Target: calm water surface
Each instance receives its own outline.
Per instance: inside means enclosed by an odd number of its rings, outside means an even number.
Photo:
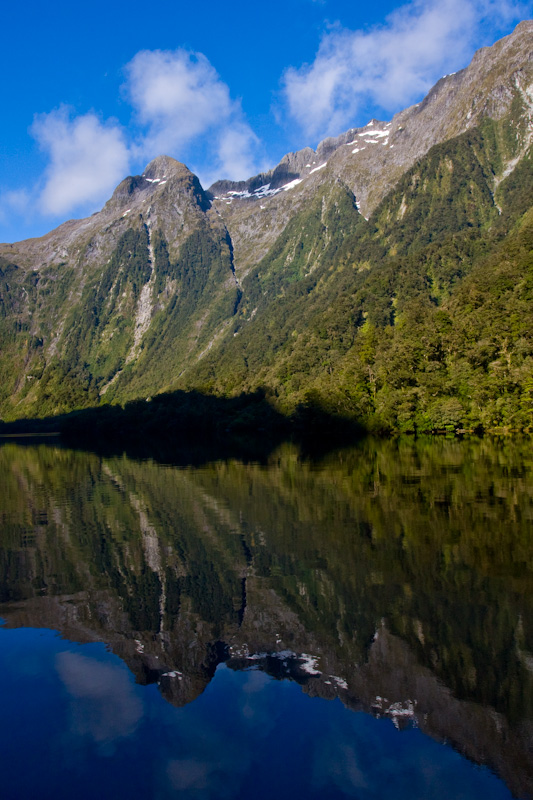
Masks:
[[[192,468],[182,453],[176,465],[75,451],[58,446],[5,443],[0,446],[0,704],[1,798],[293,798],[533,798],[533,453],[530,441],[437,441],[366,442],[310,462],[289,444],[273,452],[265,464],[219,461]]]

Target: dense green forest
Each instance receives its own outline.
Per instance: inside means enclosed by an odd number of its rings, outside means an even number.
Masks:
[[[160,227],[149,228],[140,215],[121,236],[105,264],[87,275],[66,264],[30,273],[3,258],[0,263],[0,365],[5,375],[0,394],[3,420],[51,416],[89,407],[129,404],[123,422],[138,412],[148,427],[169,423],[184,407],[184,395],[174,394],[174,410],[168,393],[185,390],[187,397],[241,398],[235,417],[227,418],[227,407],[213,424],[218,430],[252,424],[262,428],[280,416],[301,422],[347,421],[374,432],[423,432],[533,429],[533,168],[531,146],[528,151],[523,102],[518,95],[508,115],[497,122],[488,119],[460,136],[435,146],[407,172],[367,220],[359,212],[356,197],[338,176],[320,183],[310,201],[292,216],[271,248],[239,282],[235,277],[232,240],[221,222],[202,206],[194,225],[173,253]],[[166,391],[168,399],[147,409],[140,402]],[[90,240],[84,250],[89,254],[102,245]],[[204,405],[216,416],[223,404]],[[64,321],[59,323],[62,308],[69,309]],[[265,399],[261,409],[254,398]]]
[[[482,127],[432,149],[425,159],[411,169],[367,222],[359,215],[348,190],[339,185],[326,216],[322,213],[323,198],[318,196],[314,204],[289,225],[274,249],[243,284],[243,308],[235,323],[234,336],[200,362],[193,375],[209,390],[222,393],[265,386],[276,405],[290,411],[299,402],[339,417],[355,418],[371,429],[385,431],[432,431],[466,429],[532,429],[533,423],[533,321],[531,316],[533,281],[533,168],[530,151],[493,194],[492,186],[505,154],[511,152],[508,126],[487,120]],[[300,232],[297,256],[291,260],[292,279],[288,282],[281,266],[286,248],[294,243],[293,229]],[[254,320],[247,319],[255,307]]]

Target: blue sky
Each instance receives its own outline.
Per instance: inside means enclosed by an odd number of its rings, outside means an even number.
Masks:
[[[372,116],[386,120],[396,111],[419,100],[440,76],[467,66],[475,50],[512,31],[519,20],[533,16],[533,0],[416,0],[406,3],[363,3],[347,0],[274,0],[260,5],[248,2],[180,1],[97,0],[75,4],[58,0],[49,4],[34,1],[10,4],[3,9],[2,65],[0,151],[0,241],[12,241],[43,234],[66,219],[84,216],[100,208],[123,176],[138,173],[154,156],[164,153],[181,160],[197,173],[206,187],[218,177],[244,178],[278,162],[286,152],[317,143],[350,127],[365,124]]]

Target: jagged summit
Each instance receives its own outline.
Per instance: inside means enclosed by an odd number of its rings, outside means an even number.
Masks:
[[[170,176],[175,177],[192,174],[186,165],[170,156],[164,155],[159,155],[148,163],[143,172],[142,176],[150,180],[167,180]]]
[[[305,193],[307,179],[312,176],[311,188],[317,184],[316,172],[325,168],[326,162],[336,176],[348,184],[356,197],[363,213],[368,216],[405,171],[435,144],[452,138],[477,125],[483,117],[500,118],[507,113],[516,96],[533,109],[533,20],[525,20],[519,24],[511,34],[489,47],[482,48],[476,52],[470,65],[464,69],[441,78],[422,101],[398,113],[389,121],[370,120],[365,126],[350,129],[337,137],[329,137],[320,142],[315,150],[309,147],[287,155],[272,170],[239,182],[217,181],[209,190],[210,197],[222,201],[219,210],[229,212],[222,206],[230,199],[241,203],[265,199],[261,187],[267,185],[269,190],[276,190],[293,181],[299,192]]]
[[[110,200],[103,209],[107,212],[112,212],[123,208],[129,212],[140,207],[161,195],[161,190],[168,185],[172,186],[173,191],[179,194],[189,194],[195,197],[202,209],[206,210],[210,204],[207,196],[201,186],[197,177],[184,164],[169,156],[160,155],[148,163],[141,175],[130,176],[124,179],[116,188]]]
[[[413,296],[428,299],[428,319],[453,296],[459,304],[462,283],[480,253],[496,247],[531,205],[531,146],[533,131],[533,21],[526,21],[499,43],[478,52],[468,68],[442,78],[421,102],[384,121],[376,120],[285,156],[274,169],[238,183],[218,181],[207,194],[188,167],[165,154],[157,157],[140,173],[121,182],[104,208],[87,219],[69,221],[40,239],[0,246],[0,363],[5,379],[0,391],[0,413],[10,417],[83,407],[104,400],[120,402],[190,385],[232,393],[268,387],[290,411],[312,389],[340,382],[339,396],[355,413],[395,425],[399,407],[409,416],[418,403],[423,426],[447,418],[477,420],[489,402],[462,400],[463,387],[456,384],[462,369],[444,378],[445,364],[438,361],[437,395],[421,370],[420,386],[401,407],[403,385],[388,393],[373,366],[353,377],[373,348],[364,346],[367,319],[383,349],[370,357],[386,364],[388,343],[398,338],[399,353],[413,350],[401,340],[409,328],[395,323],[410,312]],[[490,330],[476,362],[489,372],[498,361],[498,331]],[[526,364],[528,345],[522,344],[504,364]],[[460,323],[456,306],[448,307],[452,328]],[[506,354],[513,348],[514,327],[505,340]],[[457,348],[444,341],[439,352],[455,353]],[[514,319],[527,318],[528,311],[513,309]],[[491,425],[501,412],[497,406],[487,419]],[[512,386],[522,386],[522,373],[516,374]],[[489,394],[501,379],[497,376],[486,390]],[[416,374],[417,364],[405,370],[406,376]],[[448,236],[445,258],[439,251]],[[477,335],[484,318],[473,323]],[[428,323],[432,339],[437,322]],[[467,380],[482,382],[478,373]]]
[[[269,250],[285,228],[287,220],[305,208],[321,187],[326,187],[336,180],[347,186],[354,196],[361,214],[368,219],[405,173],[435,145],[448,141],[476,127],[486,118],[501,119],[517,106],[515,136],[522,156],[526,151],[533,135],[533,21],[527,20],[518,25],[513,33],[491,46],[479,50],[468,67],[440,79],[421,102],[398,113],[389,121],[370,120],[364,127],[352,128],[339,136],[323,140],[315,150],[308,147],[285,156],[273,170],[235,184],[225,181],[214,184],[208,191],[213,203],[225,222],[233,242],[236,272],[242,276]],[[502,162],[495,177],[495,187],[516,161],[518,153]]]

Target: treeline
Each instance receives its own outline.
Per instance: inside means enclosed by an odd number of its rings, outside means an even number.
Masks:
[[[80,288],[81,300],[71,311],[60,337],[56,330],[59,309],[75,291],[71,267],[29,274],[19,287],[16,265],[0,262],[0,366],[4,375],[0,396],[4,418],[13,418],[25,408],[41,418],[66,413],[65,431],[102,430],[102,435],[140,438],[166,428],[181,436],[191,429],[195,437],[250,436],[265,430],[329,429],[342,421],[375,432],[533,431],[533,166],[531,150],[523,154],[523,131],[512,121],[523,112],[514,107],[508,117],[497,122],[489,120],[453,140],[435,146],[404,175],[367,221],[359,212],[352,191],[337,178],[323,184],[306,207],[291,219],[271,249],[238,285],[232,272],[232,247],[223,226],[203,220],[172,257],[160,231],[149,233],[140,219],[122,236],[108,263]],[[134,348],[135,314],[140,293],[149,278],[149,250],[154,258],[151,325]],[[30,314],[46,319],[36,335]],[[45,347],[57,335],[53,355]],[[21,312],[23,296],[29,303],[26,316]],[[517,164],[503,180],[507,164]],[[78,411],[98,406],[98,412]],[[262,396],[263,406],[251,398]]]
[[[307,452],[325,451],[338,444],[359,439],[366,432],[360,425],[337,414],[328,414],[319,402],[310,401],[296,407],[290,415],[282,415],[264,390],[225,398],[190,390],[165,393],[121,405],[109,404],[79,409],[69,413],[40,418],[23,419],[12,422],[0,422],[0,436],[57,433],[67,443],[109,454],[124,451],[134,457],[152,457],[176,463],[182,446],[188,460],[200,463],[216,458],[264,458],[284,440],[290,439],[301,444]]]

